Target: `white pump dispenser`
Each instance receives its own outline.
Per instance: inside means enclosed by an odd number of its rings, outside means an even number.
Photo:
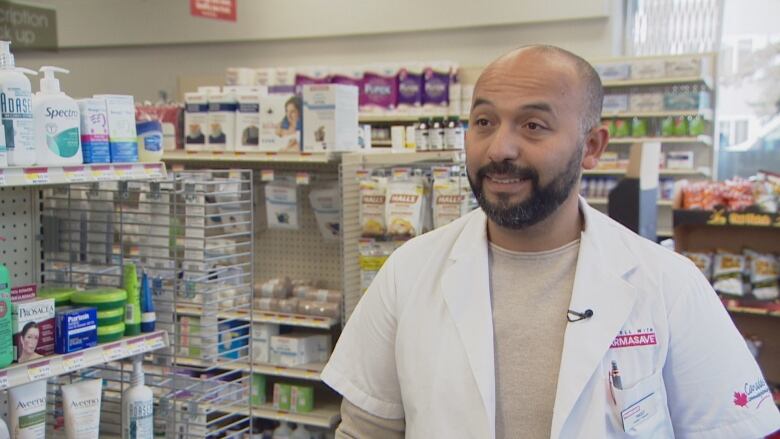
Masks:
[[[37,149],[37,164],[48,166],[76,165],[83,163],[80,138],[80,110],[76,101],[61,91],[59,80],[54,76],[55,72],[70,73],[67,69],[51,66],[44,66],[39,69],[43,74],[40,83],[40,91],[33,96],[33,111],[35,123],[35,142]]]
[[[122,439],[153,439],[153,394],[150,388],[145,385],[143,368],[142,363],[143,355],[136,355],[133,359],[133,370],[131,378],[131,386],[122,394]]]
[[[10,41],[0,41],[0,111],[2,115],[2,126],[5,136],[5,144],[7,151],[7,166],[28,166],[36,163],[36,150],[34,140],[34,125],[32,116],[31,89],[30,81],[26,78],[25,73],[35,72],[15,67],[14,57],[10,50]]]

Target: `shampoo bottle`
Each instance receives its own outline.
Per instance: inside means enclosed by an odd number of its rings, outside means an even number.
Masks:
[[[31,93],[31,84],[23,72],[34,72],[16,68],[14,58],[10,51],[10,41],[0,41],[0,109],[2,113],[2,125],[5,135],[8,166],[27,166],[35,164],[35,156],[36,150],[34,140],[34,130],[32,114]]]
[[[144,384],[144,374],[142,366],[142,356],[138,355],[133,358],[133,370],[131,382],[131,386],[122,394],[122,439],[153,439],[153,394],[151,389]]]
[[[145,333],[152,332],[155,330],[156,322],[156,316],[152,296],[150,280],[146,272],[143,271],[141,285],[141,331]]]
[[[125,336],[134,336],[141,333],[141,318],[140,291],[136,267],[134,264],[128,264],[124,266],[123,277],[123,287],[127,293],[127,299],[125,317]]]
[[[5,367],[13,362],[13,342],[12,319],[12,313],[10,295],[10,279],[8,269],[4,266],[0,264],[0,368]]]
[[[69,73],[67,69],[51,66],[44,66],[39,69],[43,76],[40,81],[40,91],[34,95],[32,101],[35,136],[34,137],[37,150],[37,164],[48,166],[79,165],[83,163],[80,139],[80,110],[76,101],[61,91],[59,80],[54,76],[54,72]]]

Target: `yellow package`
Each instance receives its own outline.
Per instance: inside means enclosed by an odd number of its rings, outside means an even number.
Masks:
[[[387,180],[383,177],[370,177],[360,181],[359,188],[360,197],[359,210],[359,220],[363,236],[383,236],[386,231],[385,216],[386,190]]]
[[[409,180],[392,181],[388,184],[386,208],[386,212],[387,230],[389,235],[397,237],[413,237],[423,233],[424,218],[423,209],[425,190],[423,182],[421,178],[413,178]]]
[[[447,177],[445,178],[435,178],[433,186],[433,224],[434,228],[439,228],[459,218],[468,212],[468,196],[470,189],[464,177]]]

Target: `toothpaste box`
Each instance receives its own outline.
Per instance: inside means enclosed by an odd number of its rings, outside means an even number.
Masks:
[[[350,85],[330,84],[327,85],[304,85],[303,90],[303,133],[303,150],[310,152],[335,151],[353,151],[358,149],[357,138],[358,124],[358,88]]]
[[[108,115],[105,99],[87,98],[77,100],[81,116],[80,129],[81,127],[81,140],[84,163],[109,163],[111,160],[109,140]]]
[[[56,310],[55,319],[55,352],[59,354],[64,354],[79,351],[97,345],[97,310],[93,307],[62,307]]]
[[[55,347],[55,300],[51,299],[31,299],[12,303],[12,324],[15,361],[20,363],[42,358],[44,356],[53,354]]]
[[[108,120],[109,142],[112,162],[129,163],[138,162],[138,148],[135,118],[135,109],[133,96],[125,95],[96,95],[95,98],[103,99],[106,104]]]

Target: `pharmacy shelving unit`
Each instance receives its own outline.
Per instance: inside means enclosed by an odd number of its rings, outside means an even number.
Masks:
[[[718,249],[740,253],[746,248],[765,253],[780,254],[780,214],[741,212],[709,211],[674,210],[674,236],[676,251],[713,252]],[[776,385],[780,383],[780,306],[777,302],[760,302],[722,296],[724,303],[736,325],[743,335],[757,336],[763,342],[758,361],[767,380]]]
[[[224,168],[238,167],[254,169],[256,184],[254,242],[257,253],[254,264],[254,278],[259,282],[282,276],[298,279],[318,280],[324,288],[344,291],[344,306],[340,318],[291,314],[253,309],[251,319],[254,324],[277,324],[287,331],[313,331],[330,334],[334,344],[346,319],[360,298],[360,270],[358,264],[358,243],[360,236],[358,220],[358,170],[369,167],[403,166],[417,163],[462,162],[462,153],[455,151],[393,153],[380,150],[364,153],[307,153],[295,154],[183,152],[165,152],[164,159],[171,169]],[[338,396],[321,382],[320,373],[324,365],[320,363],[288,367],[251,361],[249,365],[240,361],[228,363],[220,360],[215,366],[230,371],[247,371],[251,365],[252,372],[265,375],[270,387],[273,382],[300,382],[315,386],[314,412],[308,413],[289,413],[273,409],[270,403],[252,407],[252,417],[264,419],[300,423],[317,428],[333,429],[340,420]],[[276,230],[267,228],[263,185],[270,179],[284,179],[298,184],[299,214],[300,226],[299,230]],[[309,190],[324,184],[338,184],[342,196],[341,239],[333,242],[323,240],[308,200]],[[177,308],[178,315],[193,315],[203,311],[200,307],[180,304]],[[240,312],[219,311],[218,317],[248,318]],[[245,413],[244,409],[234,407],[233,413]]]
[[[68,191],[72,185],[86,184],[92,187],[98,184],[128,185],[132,182],[159,180],[166,177],[166,169],[163,163],[146,163],[120,164],[119,163],[57,167],[51,166],[46,167],[4,168],[0,170],[0,262],[10,270],[12,286],[39,285],[53,280],[45,275],[50,268],[46,256],[47,246],[56,241],[58,230],[51,229],[47,207],[54,192]],[[168,347],[170,340],[167,331],[157,331],[123,339],[66,355],[52,355],[29,363],[15,364],[0,370],[0,390],[43,379],[48,380],[47,417],[47,430],[52,432],[56,423],[55,414],[61,412],[61,399],[57,398],[60,385],[91,377],[102,377],[108,385],[117,389],[112,395],[121,398],[121,392],[129,383],[129,373],[114,382],[104,372],[106,368],[121,368],[122,361],[136,355],[147,355]],[[121,399],[116,405],[108,401],[102,405],[103,418],[108,426],[106,434],[118,434],[121,421],[119,406]],[[5,400],[7,395],[3,391],[0,399]]]
[[[248,416],[214,411],[214,407],[247,407],[251,366],[249,362],[252,270],[252,172],[200,171],[170,174],[167,180],[148,182],[96,183],[49,189],[44,204],[44,229],[56,231],[57,238],[44,241],[44,277],[54,282],[80,286],[121,286],[122,266],[130,262],[145,270],[151,279],[158,329],[166,332],[170,345],[145,358],[146,380],[155,395],[155,432],[166,437],[199,438],[248,432],[251,424]],[[99,371],[106,384],[104,406],[119,411],[121,392],[130,378],[128,363],[107,364]],[[101,419],[101,433],[118,434],[115,415],[110,411]],[[216,364],[223,361],[249,364],[247,371],[232,371],[216,368]],[[197,315],[180,315],[175,311],[181,307],[198,308]],[[249,318],[235,319],[231,314],[243,313]]]

